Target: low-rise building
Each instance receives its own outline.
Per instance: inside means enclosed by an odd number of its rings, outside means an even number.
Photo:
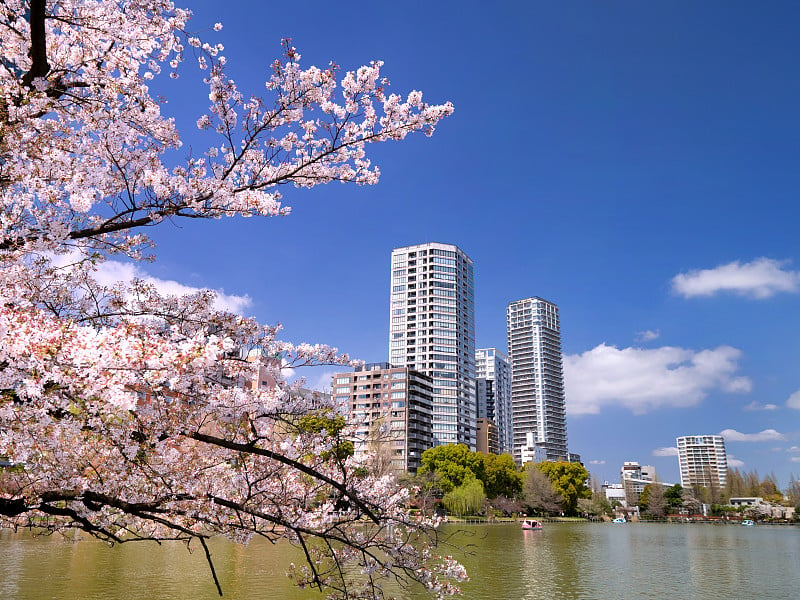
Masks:
[[[547,460],[547,454],[546,449],[542,446],[535,443],[535,432],[527,432],[525,436],[526,441],[524,446],[519,447],[521,465],[524,465],[529,462],[539,463]]]
[[[624,485],[621,483],[610,483],[606,481],[601,485],[601,490],[604,494],[607,500],[611,503],[615,501],[619,502],[624,507],[628,507],[626,494]]]
[[[372,453],[378,453],[387,458],[393,471],[398,472],[406,471],[415,472],[419,466],[422,452],[433,446],[432,427],[432,378],[414,370],[404,367],[393,367],[386,363],[365,364],[351,373],[338,373],[333,376],[333,390],[335,402],[346,411],[352,423],[356,424],[356,433],[353,439],[356,457]]]

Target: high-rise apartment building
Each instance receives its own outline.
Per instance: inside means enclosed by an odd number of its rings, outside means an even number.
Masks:
[[[356,458],[370,451],[385,461],[392,470],[399,472],[406,471],[415,472],[420,465],[421,453],[432,446],[431,427],[431,403],[432,381],[429,377],[407,368],[393,368],[387,363],[376,363],[357,368],[354,372],[336,373],[333,378],[334,401],[348,414],[357,427],[354,441]]]
[[[724,438],[718,435],[696,435],[677,437],[677,443],[681,482],[682,487],[688,487],[697,485],[708,488],[717,493],[725,487],[727,471],[727,459]]]
[[[404,366],[422,372],[432,378],[433,416],[432,424],[434,444],[464,443],[475,450],[476,440],[474,285],[472,260],[456,246],[442,243],[426,243],[393,250],[391,258],[390,363],[395,366]]]
[[[512,418],[511,395],[511,374],[510,365],[505,354],[495,348],[476,349],[475,357],[477,417],[489,419],[496,425],[498,448],[500,453],[512,453]]]
[[[521,451],[529,439],[526,434],[533,433],[535,445],[543,448],[547,460],[569,460],[567,445],[566,415],[559,313],[556,305],[537,296],[509,303],[507,310],[507,330],[509,355],[512,376],[513,454],[516,461],[521,462]]]

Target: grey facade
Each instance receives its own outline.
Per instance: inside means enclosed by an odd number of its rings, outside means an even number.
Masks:
[[[391,284],[389,362],[393,365],[414,369],[431,377],[433,384],[433,413],[432,426],[434,445],[464,443],[474,450],[476,446],[476,434],[474,292],[473,261],[456,246],[442,243],[426,243],[393,250],[391,258]]]
[[[512,452],[512,417],[511,394],[511,371],[509,361],[505,354],[495,348],[476,349],[475,356],[476,383],[477,417],[491,419],[496,426],[499,453]]]
[[[535,444],[544,449],[546,460],[568,460],[565,399],[559,311],[556,305],[537,296],[509,303],[507,310],[507,325],[508,345],[512,376],[513,452],[515,460],[521,461],[521,448],[526,447],[526,433],[533,433]]]

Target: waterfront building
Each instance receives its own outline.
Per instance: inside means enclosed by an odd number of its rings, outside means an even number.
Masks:
[[[404,367],[392,367],[387,363],[374,363],[359,367],[353,372],[338,373],[333,376],[333,390],[335,401],[357,425],[356,435],[353,439],[356,458],[373,452],[395,472],[415,472],[419,466],[422,452],[432,446],[431,418],[432,414],[432,379],[428,376]]]
[[[646,486],[656,481],[655,467],[647,465],[643,466],[634,461],[626,461],[623,465],[620,471],[620,481],[625,493],[627,504],[629,506],[634,506],[638,504],[638,500]]]
[[[425,243],[392,250],[391,260],[391,288],[389,360],[392,365],[416,370],[432,378],[432,423],[433,445],[463,443],[474,451],[476,447],[476,431],[474,293],[473,261],[455,245],[436,243]]]
[[[712,490],[712,496],[724,488],[726,483],[727,465],[727,459],[724,438],[718,435],[694,435],[678,437],[677,443],[681,482],[682,487],[702,486]]]
[[[539,297],[533,297],[509,303],[507,309],[507,324],[508,346],[512,378],[512,443],[514,458],[519,464],[523,463],[523,447],[530,447],[527,434],[534,433],[534,444],[544,449],[547,460],[568,460],[565,395],[564,390],[559,311],[556,305]]]
[[[475,350],[476,395],[477,411],[478,419],[484,418],[492,420],[496,426],[497,430],[499,453],[512,453],[512,433],[511,378],[510,364],[506,355],[496,348],[485,348]]]
[[[485,454],[501,454],[499,443],[498,428],[491,419],[479,417],[477,420],[476,446],[476,450]]]
[[[627,496],[624,485],[621,483],[610,483],[606,481],[602,484],[601,489],[607,499],[611,504],[615,501],[619,502],[620,505],[624,507],[628,507]]]
[[[535,442],[535,433],[529,430],[526,434],[526,442],[521,446],[517,447],[519,455],[519,464],[522,466],[529,462],[539,463],[547,460],[546,449]]]

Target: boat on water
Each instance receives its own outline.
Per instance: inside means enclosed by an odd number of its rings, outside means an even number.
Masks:
[[[612,523],[614,523],[623,524],[627,522],[625,517],[619,517],[614,519],[613,519]]]
[[[754,526],[754,521],[749,519],[746,519],[741,522],[742,527],[743,526]]]
[[[543,528],[541,522],[534,519],[525,518],[522,522],[521,526],[523,530],[540,530]]]

